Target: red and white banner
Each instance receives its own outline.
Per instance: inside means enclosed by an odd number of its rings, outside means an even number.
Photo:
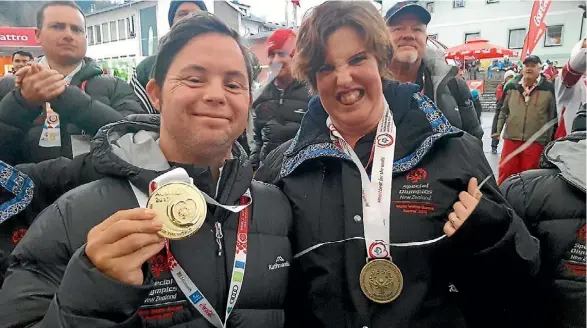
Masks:
[[[21,47],[40,46],[36,38],[35,31],[36,29],[31,27],[29,28],[5,27],[0,27],[0,47]]]
[[[546,25],[544,21],[551,4],[551,0],[535,0],[532,9],[529,26],[528,32],[526,36],[521,55],[522,62],[527,56],[531,54],[540,39],[543,35],[546,29]]]
[[[480,93],[484,93],[485,81],[486,80],[468,80],[466,81],[468,86],[471,91],[475,89],[479,91]]]

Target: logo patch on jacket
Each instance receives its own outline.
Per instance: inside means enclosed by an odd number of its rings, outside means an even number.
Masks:
[[[398,189],[399,196],[393,202],[396,208],[402,210],[403,213],[423,215],[426,215],[436,210],[436,204],[432,202],[433,198],[433,192],[427,179],[428,177],[428,172],[423,168],[415,168],[405,173],[405,183]]]
[[[143,320],[150,321],[165,319],[170,318],[178,311],[182,311],[187,303],[183,294],[170,273],[165,254],[159,253],[148,260],[150,269],[154,279],[154,285],[148,296],[139,310],[139,314]]]
[[[275,263],[267,265],[269,270],[274,270],[289,267],[290,265],[291,264],[287,261],[281,256],[277,256]]]
[[[586,253],[587,249],[586,244],[586,237],[587,229],[585,224],[578,231],[577,239],[573,246],[567,254],[566,258],[563,260],[565,269],[569,273],[574,276],[586,277]]]

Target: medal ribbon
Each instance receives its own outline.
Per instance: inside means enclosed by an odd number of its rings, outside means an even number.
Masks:
[[[247,258],[249,219],[249,210],[248,206],[253,202],[249,188],[245,193],[240,199],[240,205],[234,206],[222,205],[209,196],[202,192],[207,203],[221,207],[235,213],[239,212],[239,217],[233,266],[228,292],[224,323],[212,305],[189,277],[175,258],[171,252],[168,239],[165,241],[165,245],[170,272],[181,290],[188,300],[197,311],[213,325],[217,328],[225,328],[228,318],[234,307],[240,294],[241,289],[244,276]],[[177,168],[158,177],[151,182],[149,186],[149,192],[151,193],[159,186],[174,181],[188,182],[193,184],[193,180],[183,168]],[[141,207],[145,208],[147,203],[147,197],[132,184],[130,184]]]
[[[331,133],[331,138],[338,147],[351,157],[361,174],[363,215],[364,231],[368,259],[390,258],[389,246],[390,242],[390,229],[389,224],[391,201],[393,164],[395,148],[396,129],[388,103],[384,99],[384,114],[378,125],[377,132],[374,142],[371,180],[368,175],[360,160],[352,148],[343,138],[328,118],[326,123]]]

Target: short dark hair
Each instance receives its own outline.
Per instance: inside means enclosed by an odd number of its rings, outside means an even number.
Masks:
[[[12,60],[14,60],[14,56],[17,55],[23,56],[27,56],[31,59],[30,60],[34,59],[34,56],[29,52],[19,50],[19,51],[14,52],[12,55]]]
[[[73,1],[48,1],[43,3],[43,5],[39,8],[37,12],[36,17],[37,28],[40,29],[42,28],[44,21],[44,12],[46,8],[56,6],[65,6],[73,8],[78,10],[82,15],[84,19],[84,26],[86,18],[84,13],[80,7]]]
[[[253,76],[253,69],[251,53],[247,47],[242,42],[238,33],[229,27],[214,15],[208,12],[200,12],[182,20],[172,27],[171,31],[167,34],[167,38],[160,44],[160,48],[156,58],[153,70],[153,77],[160,88],[163,84],[172,62],[177,54],[193,39],[199,36],[209,33],[216,33],[231,37],[238,45],[244,57],[249,85],[249,90],[252,90]]]

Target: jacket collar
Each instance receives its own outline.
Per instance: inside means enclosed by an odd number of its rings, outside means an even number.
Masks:
[[[32,201],[34,189],[34,183],[28,176],[15,168],[0,160],[0,188],[4,189],[14,196],[4,203],[0,204],[0,224],[9,218],[19,213],[27,207]]]
[[[187,171],[197,187],[212,197],[216,196],[216,185],[213,181],[209,167],[202,166],[171,163],[165,158],[158,145],[160,119],[159,115],[143,115],[132,115],[121,121],[107,125],[100,129],[92,141],[92,146],[90,155],[95,170],[103,175],[128,180],[141,190],[147,192],[150,181],[156,177],[176,167],[182,167]],[[234,203],[249,188],[253,173],[242,146],[235,141],[232,153],[232,158],[226,161],[219,181],[218,196],[219,200],[228,204]]]
[[[452,127],[446,118],[432,101],[418,92],[419,86],[410,83],[402,84],[395,81],[384,81],[384,95],[394,115],[394,119],[397,123],[410,110],[416,109],[426,113],[427,122],[421,122],[430,126],[432,133],[410,154],[394,162],[393,172],[404,172],[409,170],[419,163],[419,162],[432,146],[435,141],[446,135],[461,133],[458,129]],[[322,105],[318,96],[310,99],[308,111],[302,120],[300,128],[292,143],[284,153],[284,159],[279,174],[279,178],[285,177],[292,173],[298,167],[305,162],[317,158],[330,158],[350,160],[349,156],[334,145],[330,138],[329,132],[325,122],[328,115]]]

